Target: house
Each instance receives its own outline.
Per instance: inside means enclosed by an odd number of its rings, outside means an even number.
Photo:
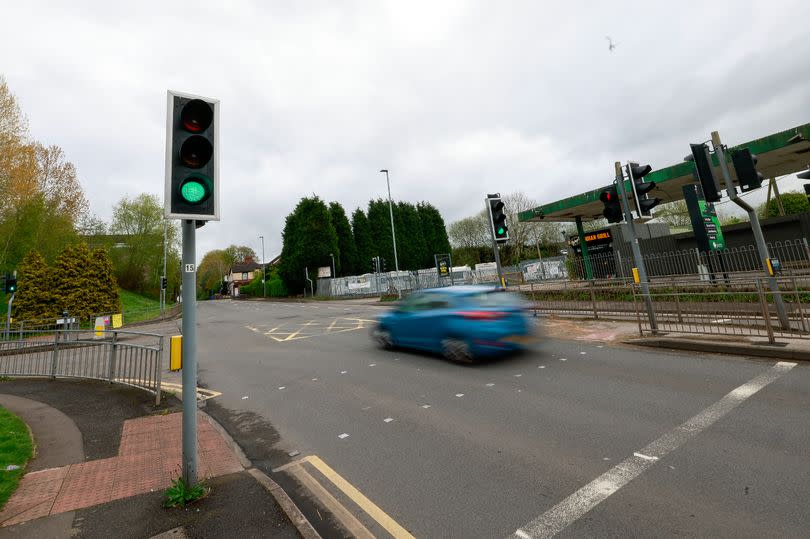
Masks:
[[[230,268],[229,272],[225,277],[228,288],[228,292],[231,296],[235,297],[239,295],[239,287],[249,284],[253,279],[257,271],[261,273],[262,265],[250,259],[246,259],[244,262],[236,263]]]

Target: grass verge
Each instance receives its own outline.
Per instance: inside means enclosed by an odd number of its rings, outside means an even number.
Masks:
[[[160,301],[125,290],[120,290],[119,295],[121,299],[124,323],[127,324],[148,320],[156,317],[160,315]],[[173,304],[167,304],[168,309]]]
[[[25,471],[26,465],[33,453],[33,444],[27,427],[21,419],[4,408],[0,407],[0,510],[2,508],[15,490]],[[15,469],[7,469],[10,467],[18,467]]]

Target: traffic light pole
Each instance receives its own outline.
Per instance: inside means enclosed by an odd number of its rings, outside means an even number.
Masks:
[[[586,277],[586,280],[593,280],[593,271],[590,257],[587,246],[587,243],[585,239],[585,234],[581,217],[577,216],[575,220],[581,249]]]
[[[723,147],[718,132],[714,131],[711,135],[713,145],[725,183],[727,194],[732,201],[747,212],[762,266],[767,276],[769,288],[773,293],[774,303],[781,327],[786,330],[790,329],[790,324],[782,296],[779,292],[779,288],[776,279],[771,273],[768,265],[769,253],[760,224],[758,216],[754,208],[737,196],[736,190],[730,177]]]
[[[183,263],[182,286],[183,295],[182,312],[182,404],[183,412],[182,427],[183,475],[186,485],[191,486],[197,484],[197,404],[196,400],[197,368],[196,287],[196,233],[195,220],[182,220],[182,253]]]
[[[615,171],[619,194],[624,212],[631,248],[639,278],[639,282],[644,299],[651,330],[654,335],[658,332],[657,322],[650,295],[648,279],[643,259],[641,255],[640,248],[635,232],[635,227],[625,186],[625,182],[621,162],[615,162]]]
[[[11,310],[12,306],[15,295],[15,292],[12,292],[11,297],[9,300],[7,308],[7,316],[5,334],[5,340],[10,340],[10,332]]]

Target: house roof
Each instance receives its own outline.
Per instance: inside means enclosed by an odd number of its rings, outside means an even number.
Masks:
[[[260,264],[253,261],[248,262],[234,264],[231,268],[231,273],[237,273],[253,271],[253,270],[262,268]]]

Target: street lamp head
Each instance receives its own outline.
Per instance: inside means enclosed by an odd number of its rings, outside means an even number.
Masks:
[[[389,172],[388,169],[382,169],[378,172],[382,172],[387,173]]]

